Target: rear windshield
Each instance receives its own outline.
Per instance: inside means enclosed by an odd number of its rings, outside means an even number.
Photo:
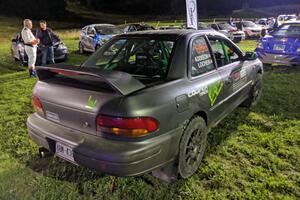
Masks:
[[[95,26],[96,31],[98,34],[105,35],[112,35],[119,34],[122,32],[119,29],[113,26]]]
[[[125,72],[137,77],[152,78],[165,78],[167,75],[172,53],[175,43],[174,41],[153,39],[143,38],[131,38],[129,39],[114,39],[90,57],[82,66],[85,67],[93,67],[98,68],[104,70],[113,70]]]
[[[300,24],[286,24],[288,25],[284,25],[280,27],[272,33],[273,36],[277,36],[290,37],[300,37]]]

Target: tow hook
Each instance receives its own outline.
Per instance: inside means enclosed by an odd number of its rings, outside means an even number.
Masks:
[[[53,155],[54,154],[47,149],[42,147],[40,147],[39,150],[39,155],[41,158],[45,158],[49,157]]]

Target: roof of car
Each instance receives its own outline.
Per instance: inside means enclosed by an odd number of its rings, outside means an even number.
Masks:
[[[112,24],[91,24],[89,25],[88,25],[82,28],[93,26],[116,26]]]
[[[300,24],[300,21],[288,21],[284,23],[281,25],[294,24]]]
[[[139,26],[150,27],[150,25],[141,23],[130,23],[132,24],[127,24],[130,25]]]
[[[120,37],[124,37],[128,36],[133,37],[147,37],[151,36],[160,37],[164,37],[177,38],[183,36],[190,35],[196,33],[203,34],[209,34],[213,33],[217,35],[221,35],[219,33],[213,30],[202,30],[184,29],[173,29],[171,30],[150,30],[144,31],[132,32],[124,34],[118,35]]]

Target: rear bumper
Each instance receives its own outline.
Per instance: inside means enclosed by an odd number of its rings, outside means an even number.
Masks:
[[[33,141],[39,145],[55,153],[55,144],[58,142],[65,144],[73,148],[74,161],[78,164],[93,169],[97,171],[118,176],[133,176],[142,174],[153,170],[163,166],[171,162],[175,159],[178,152],[178,147],[182,132],[181,127],[165,134],[152,138],[141,141],[119,141],[108,139],[102,137],[91,135],[74,130],[65,127],[49,121],[42,118],[36,114],[32,114],[27,121],[28,132]]]
[[[272,53],[268,53],[262,50],[258,49],[257,48],[255,52],[256,52],[260,60],[265,64],[277,64],[290,66],[295,65],[299,65],[300,63],[300,56],[291,54],[282,54]]]

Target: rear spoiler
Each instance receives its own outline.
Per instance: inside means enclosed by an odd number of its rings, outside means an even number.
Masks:
[[[129,74],[124,72],[117,71],[99,70],[101,69],[82,67],[76,67],[68,65],[62,64],[56,64],[54,65],[50,65],[46,67],[44,66],[36,66],[36,70],[38,78],[42,81],[48,79],[52,77],[56,74],[60,74],[68,76],[78,76],[82,75],[94,77],[100,81],[105,82],[112,87],[113,90],[120,94],[124,96],[142,89],[146,87],[145,85],[135,78]]]

